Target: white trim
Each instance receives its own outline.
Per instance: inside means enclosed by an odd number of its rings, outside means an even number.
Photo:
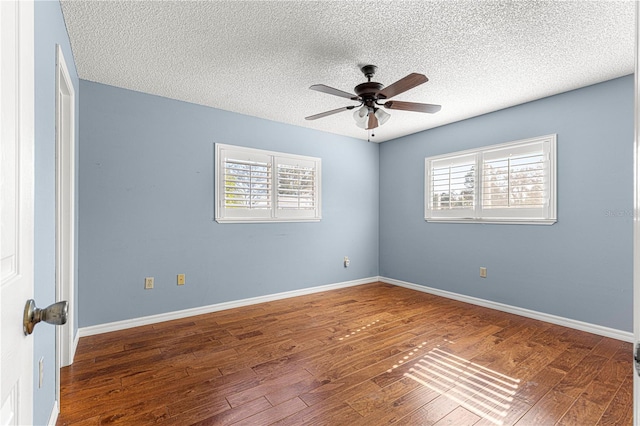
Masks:
[[[317,293],[332,290],[366,284],[378,281],[378,277],[371,277],[350,281],[325,285],[302,289],[244,299],[177,311],[120,321],[86,327],[82,327],[78,329],[78,336],[82,337],[109,332],[122,330],[135,327],[199,315],[261,303]]]
[[[633,152],[633,204],[634,208],[633,221],[633,246],[632,250],[633,256],[633,273],[632,277],[633,287],[633,323],[634,335],[632,341],[634,345],[633,352],[635,356],[635,349],[640,341],[640,293],[640,179],[640,4],[636,2],[635,15],[635,42],[634,57],[635,61],[634,66],[635,70],[634,77],[634,129]],[[640,423],[640,371],[638,364],[634,363],[634,369],[636,374],[633,374],[633,417],[635,426]]]
[[[56,301],[67,300],[71,307],[68,311],[67,323],[58,330],[57,335],[58,367],[63,367],[71,364],[72,356],[74,312],[75,248],[75,126],[75,89],[68,70],[61,45],[57,44],[56,49],[55,115],[56,119],[55,127],[56,175],[56,186],[55,190],[56,206]],[[62,122],[67,114],[67,123]]]
[[[538,320],[607,337],[628,342],[633,342],[633,333],[584,322],[527,309],[469,296],[412,283],[384,277],[380,277],[379,281],[385,283],[407,288],[479,306],[481,306]]]
[[[526,219],[518,220],[514,218],[500,220],[477,218],[457,218],[453,219],[447,218],[427,218],[426,221],[430,223],[471,223],[490,224],[513,225],[552,225],[556,223],[557,219],[538,219],[534,220]]]
[[[259,218],[248,220],[249,219],[228,218],[217,218],[214,220],[218,223],[232,224],[237,223],[293,223],[316,222],[320,222],[322,218],[306,219],[301,218],[291,219],[259,219]]]
[[[485,146],[459,151],[426,157],[431,160],[437,160],[446,159],[450,157],[459,157],[469,155],[474,155],[481,151],[485,152],[505,149],[511,147],[517,147],[520,145],[524,145],[549,140],[557,141],[557,134],[553,133],[551,134],[508,142]]]
[[[59,413],[59,408],[57,399],[56,401],[55,399],[49,419],[47,423],[47,426],[54,426],[56,425]]]

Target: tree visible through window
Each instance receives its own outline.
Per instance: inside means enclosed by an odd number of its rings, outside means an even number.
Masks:
[[[313,210],[315,207],[315,172],[314,168],[310,167],[287,165],[278,165],[278,209],[296,209]]]
[[[244,162],[236,160],[227,160],[224,164],[224,180],[225,206],[229,208],[252,209],[271,209],[270,184],[271,178],[270,165],[266,163],[248,162]]]
[[[545,187],[545,177],[547,173],[544,153],[528,154],[514,158],[503,158],[485,162],[484,169],[483,208],[487,209],[508,207],[515,208],[524,208],[544,205],[547,198]]]
[[[468,208],[474,206],[475,196],[475,169],[474,165],[464,164],[451,166],[437,167],[433,169],[432,191],[433,195],[433,204],[435,209],[445,209]]]

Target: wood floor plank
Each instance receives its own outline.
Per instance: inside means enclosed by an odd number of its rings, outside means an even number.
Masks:
[[[625,379],[614,396],[611,402],[601,417],[598,421],[597,425],[628,425],[632,424],[633,414],[633,372],[631,372]]]
[[[154,424],[159,422],[168,417],[165,407],[159,407],[154,404],[150,404],[147,402],[140,402],[134,405],[113,407],[102,414],[99,423],[101,425],[109,425],[114,424],[118,425],[143,424]]]
[[[573,403],[569,409],[556,424],[558,425],[567,426],[589,424],[589,419],[600,418],[605,409],[598,404],[590,401],[584,397],[580,397]]]
[[[274,423],[308,407],[305,404],[300,398],[297,397],[255,414],[252,416],[233,424],[238,426],[253,425],[257,426]]]
[[[297,371],[293,371],[289,374],[278,377],[271,380],[261,380],[260,384],[257,385],[240,392],[237,392],[232,395],[227,396],[227,400],[232,407],[238,406],[279,389],[306,379],[310,380],[314,378],[307,370],[298,370]]]
[[[423,406],[439,396],[440,394],[433,390],[423,386],[418,386],[413,390],[400,396],[400,397],[394,400],[390,399],[383,404],[379,405],[376,410],[371,412],[366,416],[354,422],[354,426],[369,426],[373,424],[395,424],[402,421],[405,417],[409,416]],[[422,423],[413,423],[417,425]]]
[[[429,426],[434,424],[446,416],[460,406],[458,402],[446,397],[442,394],[438,394],[438,396],[425,404],[420,408],[409,415],[396,422],[397,425],[412,426],[416,425]]]
[[[571,345],[552,362],[548,367],[567,372],[573,368],[583,360],[591,351],[589,347]]]
[[[231,408],[225,411],[209,416],[208,413],[197,408],[192,409],[189,414],[193,422],[190,426],[201,426],[228,425],[233,424],[273,407],[263,396],[253,401],[248,402],[240,406]],[[180,426],[185,425],[183,417],[179,415],[162,424]]]
[[[281,424],[292,425],[319,426],[346,425],[351,425],[362,418],[346,403],[336,405],[332,405],[332,410],[319,410],[318,407],[314,407],[311,411],[311,416],[302,422],[299,422],[298,418],[294,416],[291,417],[297,420],[293,422],[289,422],[289,418],[285,419],[287,423],[274,423],[274,425],[283,425]]]
[[[515,396],[517,398],[530,405],[534,405],[558,383],[563,379],[566,373],[555,369],[547,367],[539,371],[536,375],[522,383]]]
[[[390,401],[394,401],[421,386],[420,384],[407,378],[402,379],[382,389],[375,389],[374,391],[362,396],[358,395],[354,398],[346,401],[351,407],[363,417],[369,416],[373,413],[379,412],[382,407],[386,407]]]
[[[362,418],[346,401],[353,398],[357,395],[367,394],[380,388],[368,380],[351,387],[337,387],[335,392],[329,396],[322,399],[322,402],[314,405],[307,404],[306,408],[276,423],[283,426],[285,425],[292,426],[314,424],[331,424],[326,422],[331,418],[335,418],[335,413],[346,413],[345,422],[349,419],[349,423]]]
[[[480,420],[479,416],[472,413],[462,407],[458,407],[434,424],[436,426],[448,426],[452,425],[461,426],[470,426],[476,424]]]
[[[572,404],[575,399],[557,390],[551,390],[518,421],[516,425],[521,426],[542,425],[555,424],[558,420],[562,418]]]
[[[61,408],[57,425],[81,426],[111,424],[134,425],[321,425],[375,426],[386,424],[409,425],[496,425],[572,424],[631,425],[632,381],[631,344],[519,316],[382,283],[371,283],[128,329],[80,338],[74,364],[61,370]]]
[[[505,416],[499,418],[503,425],[511,425],[516,424],[519,419],[531,409],[531,406],[516,398],[508,404],[510,404]],[[495,416],[492,416],[490,412],[485,411],[485,415],[481,415],[481,419],[473,426],[496,426]]]
[[[606,359],[600,356],[589,354],[577,365],[569,371],[555,387],[555,389],[573,398],[577,398],[599,373],[606,361]]]

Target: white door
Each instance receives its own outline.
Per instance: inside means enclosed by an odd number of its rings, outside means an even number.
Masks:
[[[22,325],[23,312],[26,301],[33,297],[34,181],[34,20],[32,1],[0,1],[0,216],[0,425],[32,425],[33,401],[33,337],[24,335]]]

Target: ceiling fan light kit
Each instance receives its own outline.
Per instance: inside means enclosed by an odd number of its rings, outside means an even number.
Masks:
[[[368,130],[374,129],[386,123],[391,116],[379,106],[389,109],[393,109],[426,113],[435,113],[441,110],[440,105],[398,101],[391,101],[381,102],[402,93],[428,81],[426,75],[415,73],[410,74],[386,87],[380,83],[371,81],[377,69],[376,65],[366,65],[361,67],[361,71],[368,81],[357,85],[354,89],[355,95],[323,84],[312,85],[309,89],[360,102],[360,104],[343,107],[306,117],[305,120],[313,120],[331,115],[347,110],[355,109],[353,117],[358,127]]]
[[[391,116],[391,115],[382,109],[378,108],[375,111],[375,115],[377,118],[380,126],[384,124],[388,121]]]

